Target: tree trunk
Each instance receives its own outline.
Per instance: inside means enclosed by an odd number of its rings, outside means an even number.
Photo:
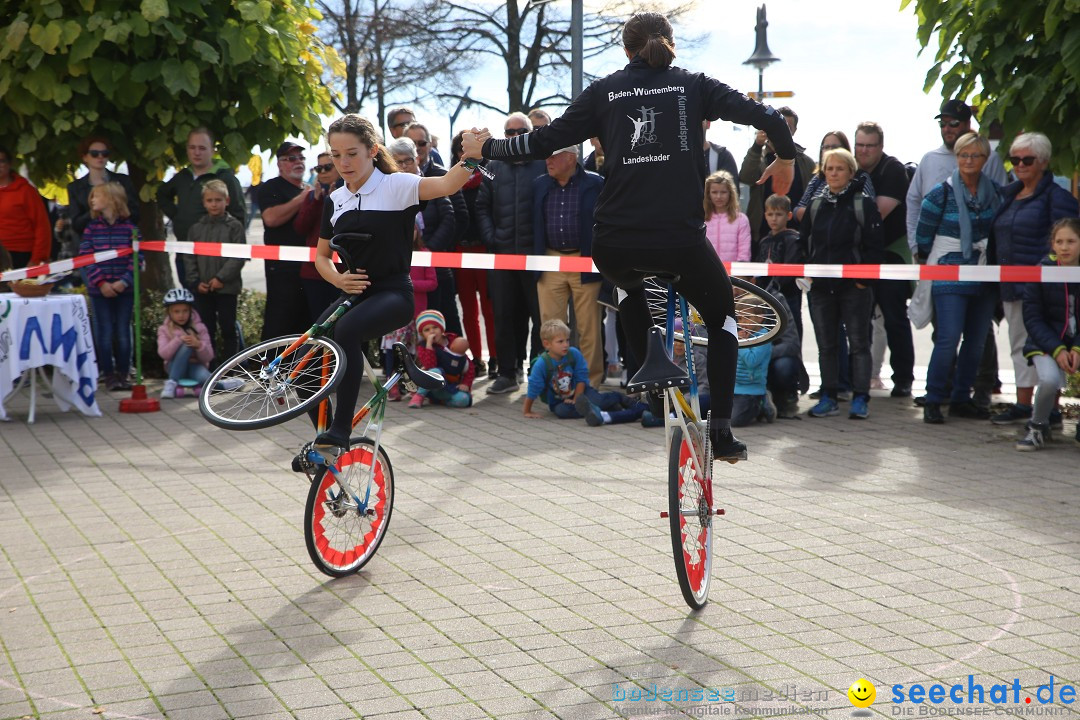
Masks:
[[[162,291],[173,287],[172,272],[169,261],[169,254],[162,252],[146,252],[143,256],[146,268],[140,278],[145,301],[145,291],[152,290]],[[166,240],[162,215],[155,201],[145,201],[140,198],[140,217],[139,228],[141,237],[145,240]],[[147,180],[146,172],[134,163],[129,163],[129,170],[135,190],[140,193]]]

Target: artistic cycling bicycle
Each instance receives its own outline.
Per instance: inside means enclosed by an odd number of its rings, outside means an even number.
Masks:
[[[303,445],[293,461],[293,470],[306,473],[311,481],[305,508],[305,541],[311,559],[319,570],[336,578],[356,572],[372,558],[386,534],[394,503],[394,477],[390,460],[380,442],[389,390],[402,381],[408,389],[441,390],[445,379],[417,367],[406,347],[398,342],[393,348],[394,368],[383,383],[365,360],[365,373],[376,392],[354,415],[353,427],[365,422],[361,433],[351,438],[348,449],[331,458],[314,449],[312,441]],[[308,412],[317,412],[318,433],[324,432],[332,415],[329,397],[346,372],[346,359],[341,348],[331,339],[334,325],[355,303],[358,296],[342,294],[338,305],[323,323],[317,323],[302,335],[278,337],[249,347],[225,361],[204,385],[199,401],[200,412],[211,423],[227,430],[253,430],[275,425]],[[350,255],[340,242],[355,241],[370,242],[371,235],[339,234],[329,243],[352,272],[356,271]]]
[[[701,415],[692,346],[708,344],[702,317],[672,286],[679,276],[646,271],[646,296],[653,322],[644,363],[627,388],[627,392],[663,391],[668,460],[668,510],[660,516],[669,519],[672,547],[677,576],[684,599],[692,609],[699,609],[707,603],[711,581],[713,517],[724,514],[724,509],[716,507],[713,482],[713,460],[709,429],[710,419]],[[747,281],[732,277],[739,347],[748,347],[772,342],[783,332],[789,321],[786,309],[770,293]],[[687,370],[683,370],[671,360],[675,341],[684,342]],[[676,319],[681,319],[681,337],[677,330]]]

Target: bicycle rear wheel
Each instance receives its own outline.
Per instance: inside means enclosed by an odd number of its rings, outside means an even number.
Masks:
[[[377,458],[374,453],[374,442],[368,438],[352,438],[350,449],[339,458],[336,468],[345,476],[348,484],[360,499],[346,497],[334,476],[324,467],[320,469],[310,487],[305,509],[305,541],[311,560],[320,571],[333,577],[340,577],[357,572],[373,557],[385,536],[392,513],[394,494],[393,470],[385,451],[379,446]],[[374,466],[369,485],[363,480],[374,461]]]
[[[730,277],[733,290],[736,323],[738,328],[747,332],[738,332],[738,347],[750,347],[772,342],[786,327],[789,321],[787,312],[772,294],[756,285],[736,277]],[[645,280],[646,298],[653,324],[666,332],[668,286],[650,277]],[[690,322],[691,343],[698,345],[707,345],[708,341],[703,318],[692,305],[688,305],[688,315]],[[681,314],[676,303],[675,317],[680,318]]]
[[[346,362],[342,349],[328,337],[311,338],[287,356],[280,357],[301,335],[275,338],[247,348],[225,361],[205,383],[199,401],[200,412],[212,424],[230,430],[248,430],[264,428],[289,420],[311,409],[337,386],[344,374]]]
[[[691,609],[699,609],[707,603],[711,581],[713,504],[711,478],[705,474],[710,466],[706,457],[706,444],[700,428],[694,424],[689,424],[684,435],[682,427],[674,427],[669,457],[669,519],[673,553],[677,577],[685,601]]]

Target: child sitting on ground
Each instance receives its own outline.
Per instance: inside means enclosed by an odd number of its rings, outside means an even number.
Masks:
[[[1024,354],[1037,371],[1038,379],[1031,419],[1027,426],[1026,436],[1017,442],[1016,449],[1022,451],[1037,451],[1051,439],[1049,419],[1059,391],[1066,385],[1066,375],[1080,371],[1080,287],[1075,283],[1044,282],[1027,284],[1023,296],[1023,320],[1029,336],[1024,348]],[[1051,231],[1051,253],[1041,261],[1043,266],[1080,266],[1080,218],[1067,218],[1056,222]],[[1080,423],[1077,424],[1076,441],[1080,444]]]
[[[776,410],[769,398],[767,391],[768,368],[772,353],[772,343],[765,343],[760,345],[738,348],[736,376],[731,423],[732,427],[743,427],[751,424],[760,418],[771,424],[776,418]],[[765,329],[757,329],[740,326],[738,330],[739,338],[748,338],[768,331]]]
[[[527,394],[523,406],[523,414],[528,418],[541,418],[541,414],[533,412],[534,401],[541,397],[559,419],[574,419],[585,418],[589,426],[630,422],[638,420],[647,406],[618,392],[599,392],[588,385],[589,376],[587,363],[579,349],[570,346],[570,329],[562,320],[551,319],[541,325],[540,335],[544,350],[534,363],[529,373]]]
[[[426,399],[434,403],[444,404],[450,407],[469,407],[472,403],[471,387],[475,377],[475,369],[467,356],[468,344],[467,339],[445,331],[445,318],[441,312],[430,308],[418,314],[415,324],[419,335],[416,352],[417,362],[420,367],[444,376],[447,384],[444,389],[432,391],[421,388],[413,395],[408,404],[411,409],[422,407]]]
[[[185,288],[175,288],[167,292],[164,298],[166,317],[157,332],[158,354],[164,361],[168,376],[161,394],[162,398],[184,397],[185,389],[179,385],[181,380],[194,380],[195,386],[192,394],[197,396],[206,380],[210,377],[209,363],[214,358],[208,331],[193,307],[195,299],[192,293]]]

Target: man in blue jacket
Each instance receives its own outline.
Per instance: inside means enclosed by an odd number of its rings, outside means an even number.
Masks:
[[[577,146],[558,149],[546,160],[547,174],[534,179],[533,215],[534,231],[533,254],[561,257],[591,257],[595,204],[605,181],[600,175],[585,170],[579,162]],[[603,380],[604,368],[598,299],[601,285],[599,274],[575,272],[541,272],[537,285],[541,324],[555,318],[568,323],[568,303],[573,302],[575,323],[581,350],[589,367],[589,385],[598,389]]]

